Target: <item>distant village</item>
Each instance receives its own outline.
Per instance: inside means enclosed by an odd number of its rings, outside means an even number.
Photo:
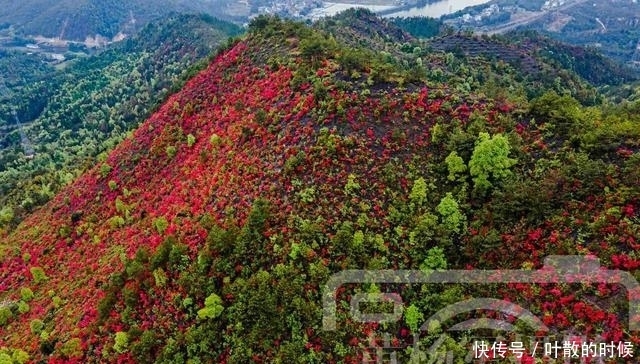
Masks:
[[[416,4],[415,0],[380,0],[368,2],[366,1],[358,1],[340,2],[340,0],[332,1],[310,0],[279,0],[262,3],[257,9],[258,11],[252,17],[262,14],[272,14],[287,18],[300,19],[316,19],[325,16],[330,16],[347,9],[351,7],[362,7],[367,8],[373,11],[392,11],[395,9],[401,10],[402,8]]]

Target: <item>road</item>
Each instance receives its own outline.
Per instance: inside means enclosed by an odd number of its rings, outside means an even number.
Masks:
[[[553,12],[567,10],[574,6],[578,5],[587,1],[588,0],[573,0],[575,1],[570,1],[560,6],[555,8],[534,13],[524,18],[513,21],[503,24],[498,25],[494,27],[488,27],[488,29],[478,29],[477,31],[478,33],[490,35],[504,33],[517,28],[518,27],[531,23],[540,19]]]
[[[16,112],[14,110],[13,115],[15,119],[15,122],[18,128],[21,139],[21,144],[26,157],[28,158],[32,158],[35,154],[32,143],[30,141],[26,135],[22,125],[21,124]]]

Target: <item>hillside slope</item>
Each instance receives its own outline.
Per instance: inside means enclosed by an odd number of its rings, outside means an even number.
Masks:
[[[98,155],[113,148],[126,134],[141,122],[171,93],[176,91],[185,80],[195,73],[199,62],[203,68],[210,54],[221,44],[241,32],[237,26],[205,16],[177,15],[149,24],[137,36],[114,45],[95,56],[77,60],[66,68],[57,72],[51,70],[43,71],[32,77],[27,74],[19,76],[25,86],[9,88],[10,93],[0,106],[0,211],[14,216],[12,226],[28,213],[40,206],[56,194],[59,189],[95,163]],[[36,154],[27,156],[20,136],[23,130]],[[24,129],[16,128],[14,112]],[[0,221],[0,229],[6,224]]]
[[[269,20],[255,24],[249,36],[226,49],[126,139],[102,163],[79,178],[0,241],[0,344],[7,353],[57,362],[359,363],[375,325],[362,325],[348,318],[351,294],[398,287],[347,287],[338,293],[340,331],[322,332],[321,289],[331,274],[347,269],[537,268],[548,254],[596,254],[608,268],[638,269],[640,261],[630,252],[637,247],[639,199],[637,104],[608,110],[582,108],[572,97],[551,93],[519,105],[463,91],[461,85],[421,79],[370,51],[346,47],[328,35],[298,24]],[[605,338],[620,339],[626,314],[618,307],[621,291],[584,284],[578,287],[491,287],[488,292],[524,304],[558,333],[575,323],[589,336],[604,332]],[[427,317],[447,303],[487,293],[486,289],[456,286],[432,291],[404,290],[405,298]],[[404,320],[385,327],[406,340],[412,322]],[[598,308],[607,293],[615,299]]]

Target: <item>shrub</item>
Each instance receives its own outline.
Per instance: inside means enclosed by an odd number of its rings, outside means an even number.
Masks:
[[[168,226],[168,222],[166,218],[164,217],[160,217],[153,220],[153,224],[157,231],[160,235],[164,234]]]
[[[99,171],[102,178],[106,178],[110,172],[111,172],[112,168],[111,166],[105,163],[104,163],[100,166],[100,170]]]
[[[210,144],[215,147],[216,147],[222,144],[222,139],[219,135],[215,134],[212,134],[210,138]]]
[[[356,250],[358,250],[364,247],[364,234],[362,230],[357,230],[354,234],[352,241],[352,248]]]
[[[438,212],[442,217],[442,222],[445,228],[450,231],[457,233],[460,233],[462,229],[466,227],[466,217],[460,212],[458,203],[453,197],[449,191],[436,208]]]
[[[13,209],[9,206],[6,206],[1,209],[0,210],[0,227],[9,224],[14,218],[14,213]]]
[[[30,307],[27,303],[23,301],[19,301],[18,304],[18,312],[22,314],[24,314],[30,311]]]
[[[349,195],[354,194],[359,191],[361,187],[360,184],[356,181],[356,177],[354,174],[350,174],[349,173],[347,182],[345,186],[345,193]]]
[[[420,322],[424,321],[424,316],[416,306],[413,304],[406,308],[404,312],[405,322],[413,334],[414,333],[418,333]]]
[[[82,347],[82,340],[78,338],[74,338],[64,343],[61,347],[60,350],[63,355],[68,358],[75,358],[83,356]]]
[[[44,328],[44,323],[42,320],[38,319],[35,319],[30,322],[30,328],[31,332],[35,335],[39,335],[42,331]]]
[[[449,173],[448,178],[451,181],[453,181],[461,174],[467,171],[467,167],[465,164],[463,159],[453,150],[445,159]]]
[[[10,308],[5,306],[0,306],[0,326],[5,326],[14,315]]]
[[[115,335],[115,343],[113,347],[115,351],[121,354],[126,352],[129,342],[129,338],[127,333],[125,332],[117,332]]]
[[[174,146],[167,146],[165,150],[166,153],[169,158],[174,158],[177,152],[177,148]]]
[[[191,134],[188,134],[187,137],[187,143],[188,147],[192,147],[195,144],[196,140],[195,136]]]
[[[427,185],[425,179],[421,177],[415,180],[410,193],[409,196],[410,201],[415,205],[421,205],[425,201],[427,194]]]
[[[28,362],[30,358],[28,353],[22,350],[18,349],[14,349],[12,355],[13,363],[24,364]]]
[[[165,272],[162,268],[158,268],[153,271],[153,274],[155,281],[156,286],[160,287],[164,287],[166,285],[167,277],[166,273]]]
[[[224,309],[222,305],[222,301],[220,297],[214,293],[210,294],[205,300],[205,304],[204,308],[199,310],[197,314],[200,319],[205,319],[216,318],[221,314]]]
[[[9,354],[5,353],[0,353],[0,364],[13,364],[13,360]]]
[[[300,151],[294,156],[289,157],[285,162],[284,167],[284,172],[288,174],[289,173],[294,172],[297,167],[303,163],[306,157],[306,155],[304,151]]]
[[[26,287],[22,287],[20,291],[21,299],[26,302],[28,302],[32,300],[34,296],[34,295],[33,291],[30,288]]]
[[[488,133],[480,133],[471,157],[469,164],[470,173],[473,178],[475,188],[480,191],[483,192],[492,187],[491,178],[495,181],[504,179],[512,174],[509,168],[516,164],[516,160],[508,157],[510,150],[510,146],[506,137],[500,134],[490,137]]]
[[[115,191],[117,188],[118,187],[116,182],[114,180],[110,180],[108,183],[108,186],[111,191]]]
[[[33,278],[34,282],[34,283],[39,284],[44,282],[49,279],[48,278],[41,267],[33,267],[31,269],[30,267],[30,272]]]
[[[62,299],[58,296],[53,296],[52,298],[52,302],[55,309],[59,308],[62,304]]]
[[[420,266],[420,270],[427,273],[433,270],[442,270],[447,269],[447,263],[445,253],[443,249],[439,247],[433,247],[427,251],[427,255],[425,259]]]
[[[303,190],[298,193],[300,200],[304,203],[311,203],[315,201],[316,193],[315,187],[311,186]]]
[[[114,229],[121,227],[125,225],[125,221],[123,217],[118,215],[113,217],[108,220],[109,224],[113,230]]]

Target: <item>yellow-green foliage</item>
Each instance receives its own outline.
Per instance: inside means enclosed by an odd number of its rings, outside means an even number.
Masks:
[[[4,353],[0,353],[0,364],[13,364],[13,360],[9,354],[2,352]]]
[[[492,187],[492,182],[499,181],[511,175],[510,168],[516,164],[516,159],[509,158],[510,146],[507,138],[500,134],[497,134],[491,137],[488,133],[480,133],[469,164],[469,169],[474,182],[474,186],[477,190],[484,191]]]
[[[11,309],[8,304],[3,304],[1,305],[0,306],[0,327],[1,327],[7,324],[14,316],[14,315]]]
[[[70,358],[75,358],[83,356],[82,347],[82,343],[81,339],[77,338],[73,338],[66,342],[61,346],[60,351],[65,357]]]
[[[216,318],[221,314],[224,309],[221,298],[217,295],[213,293],[205,299],[205,307],[197,312],[199,318],[202,319]]]
[[[356,180],[357,177],[353,174],[349,174],[348,177],[347,182],[345,186],[345,193],[348,194],[353,194],[357,193],[360,189],[361,187],[359,183]]]
[[[413,204],[417,205],[421,205],[425,201],[427,194],[427,185],[425,179],[421,177],[417,179],[413,183],[412,189],[409,195],[409,199]]]
[[[187,143],[188,147],[192,147],[195,144],[196,140],[195,136],[191,134],[188,134],[187,137]]]
[[[153,220],[153,224],[157,231],[160,235],[164,234],[164,233],[168,226],[168,222],[166,218],[164,217],[160,217]]]
[[[26,313],[30,311],[30,307],[27,303],[23,301],[19,301],[18,304],[18,312],[22,314]]]
[[[466,226],[466,217],[460,212],[458,203],[453,197],[449,191],[441,201],[439,205],[437,206],[437,210],[440,214],[442,218],[442,222],[446,229],[451,232],[460,233]]]
[[[0,364],[6,363],[11,364],[23,364],[29,362],[29,355],[24,351],[20,349],[16,349],[2,348],[0,351]]]
[[[34,296],[34,295],[33,291],[30,288],[26,287],[22,287],[20,291],[21,299],[26,302],[28,302],[32,300]]]
[[[38,319],[35,319],[30,322],[30,328],[31,332],[35,335],[39,335],[42,331],[44,327],[44,323],[42,320]]]
[[[35,283],[38,284],[45,282],[48,278],[45,273],[43,269],[39,267],[33,267],[29,269]]]
[[[12,358],[14,362],[20,364],[24,364],[28,362],[30,358],[28,353],[22,350],[18,349],[14,349],[12,354]]]
[[[115,335],[115,342],[113,347],[115,351],[119,353],[123,353],[127,351],[129,340],[128,334],[125,332],[117,332]]]
[[[167,276],[165,272],[162,268],[158,268],[153,271],[154,279],[155,277],[155,282],[158,287],[162,287],[166,286]]]

